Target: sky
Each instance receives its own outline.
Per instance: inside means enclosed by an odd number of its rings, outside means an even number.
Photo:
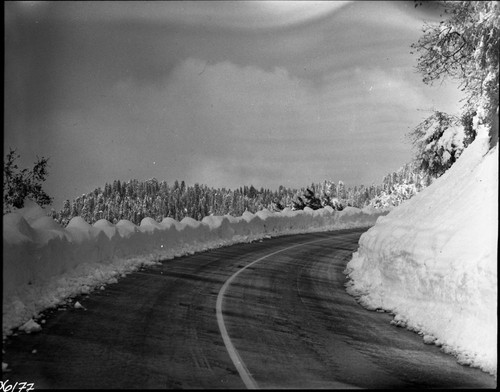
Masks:
[[[415,8],[413,1],[304,1],[269,1],[41,2],[22,2],[5,2],[4,157],[12,147],[21,155],[20,167],[32,167],[38,157],[49,157],[49,174],[43,189],[54,198],[53,208],[60,209],[65,198],[70,200],[114,181],[157,179],[172,184],[175,180],[233,189],[244,185],[276,189],[281,185],[298,189],[323,180],[342,181],[349,186],[380,183],[383,177],[411,160],[414,152],[405,135],[435,109],[456,114],[462,105],[460,91],[452,81],[428,87],[415,69],[417,58],[409,46],[421,36],[423,23],[439,21],[439,10],[433,4]]]

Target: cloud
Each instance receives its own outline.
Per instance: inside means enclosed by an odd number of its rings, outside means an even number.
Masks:
[[[378,121],[386,121],[403,106],[411,107],[424,98],[410,91],[411,87],[379,70],[362,72],[363,78],[355,71],[346,72],[344,85],[327,85],[317,88],[308,81],[291,76],[285,68],[276,67],[271,73],[254,66],[241,67],[226,61],[213,64],[194,58],[188,58],[177,66],[164,83],[155,87],[141,87],[128,80],[115,86],[116,92],[126,110],[125,116],[139,115],[138,121],[148,125],[148,132],[142,130],[144,142],[154,152],[161,147],[166,156],[157,160],[166,161],[171,173],[176,170],[175,165],[184,167],[177,173],[188,173],[186,180],[200,182],[216,178],[218,183],[233,187],[248,183],[249,178],[261,179],[259,186],[276,186],[275,180],[280,178],[299,185],[310,182],[311,178],[352,177],[347,170],[333,173],[346,162],[366,154],[365,145],[372,141],[366,134],[373,133]],[[384,144],[394,143],[395,124],[391,124],[392,128],[380,136],[375,150],[382,149]],[[405,90],[414,97],[404,100],[399,97],[389,98],[393,92]],[[374,89],[371,98],[368,83],[373,82]],[[176,157],[176,162],[169,162],[169,152]],[[218,174],[208,175],[212,170]]]
[[[414,80],[408,79],[408,69],[395,68],[383,69],[379,67],[374,67],[362,71],[358,71],[359,75],[364,91],[369,97],[369,101],[383,103],[384,105],[393,107],[395,111],[408,108],[414,110],[427,102],[427,98],[422,89],[423,85],[421,86],[416,85]]]
[[[286,25],[303,22],[307,20],[314,19],[326,15],[330,15],[352,2],[350,1],[336,1],[332,2],[320,1],[262,1],[260,2],[255,2],[254,5],[262,10],[266,15],[266,22],[273,25]]]
[[[83,105],[61,108],[30,137],[30,145],[43,155],[49,155],[53,164],[47,185],[55,187],[58,194],[77,195],[114,180],[143,179],[154,177],[172,182],[176,179],[218,187],[233,188],[250,184],[275,189],[279,185],[299,187],[326,179],[342,180],[349,184],[369,184],[385,175],[392,162],[407,162],[411,152],[403,139],[408,126],[418,124],[416,108],[427,107],[429,100],[424,88],[417,88],[405,70],[362,66],[333,69],[321,85],[292,75],[284,66],[266,70],[256,66],[240,66],[228,61],[212,63],[196,58],[188,58],[177,64],[167,76],[153,83],[131,77],[120,79],[109,86],[103,86],[102,94]],[[65,192],[57,182],[72,185]]]
[[[342,180],[349,184],[371,183],[386,174],[389,160],[405,162],[409,159],[409,146],[405,145],[404,134],[411,122],[417,108],[428,102],[423,90],[416,88],[401,70],[384,70],[377,68],[344,68],[331,75],[321,86],[291,75],[283,66],[268,72],[256,66],[239,66],[227,61],[211,63],[195,58],[188,58],[178,64],[167,77],[152,84],[131,78],[120,79],[94,105],[59,112],[55,118],[53,138],[69,156],[56,153],[53,160],[60,164],[52,175],[66,178],[68,173],[81,177],[82,188],[88,190],[114,180],[142,179],[154,177],[172,182],[176,179],[218,187],[232,188],[251,184],[275,189],[279,185],[299,187],[325,179]],[[85,166],[75,170],[69,170],[76,162]],[[380,173],[373,179],[373,168]]]
[[[321,1],[244,1],[240,2],[210,1],[183,2],[177,1],[169,2],[161,1],[141,2],[113,1],[111,2],[69,2],[54,4],[50,2],[20,2],[16,9],[27,8],[33,9],[36,3],[46,3],[44,8],[51,10],[46,16],[51,19],[66,20],[83,19],[90,22],[153,24],[163,25],[168,24],[173,24],[203,28],[219,27],[242,30],[283,27],[306,22],[331,14],[344,6],[348,1],[325,2]]]

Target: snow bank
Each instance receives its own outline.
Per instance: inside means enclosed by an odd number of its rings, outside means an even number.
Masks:
[[[447,352],[455,355],[461,364],[468,364],[495,375],[497,364],[497,248],[498,226],[498,145],[488,152],[488,138],[477,138],[463,153],[454,165],[430,186],[377,221],[376,225],[361,236],[358,249],[344,271],[350,279],[346,290],[357,298],[361,304],[371,309],[383,309],[396,314],[393,323],[419,332],[427,343],[433,342]]]
[[[264,210],[254,214],[246,212],[241,217],[223,216],[209,216],[200,221],[185,217],[181,222],[166,217],[160,224],[151,218],[144,218],[138,226],[124,219],[114,225],[106,220],[100,220],[91,225],[79,217],[74,217],[64,229],[47,215],[45,211],[33,202],[27,200],[24,208],[3,216],[3,336],[9,334],[13,328],[21,325],[37,315],[42,310],[60,303],[68,297],[87,292],[102,284],[116,282],[118,277],[143,265],[186,254],[241,242],[247,242],[271,236],[357,227],[367,227],[373,225],[378,217],[387,212],[375,211],[365,211],[350,207],[339,212],[329,208],[315,210],[272,212]]]

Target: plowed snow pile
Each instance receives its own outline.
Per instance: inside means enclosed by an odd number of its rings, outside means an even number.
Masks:
[[[464,152],[453,166],[430,186],[377,221],[376,225],[361,236],[358,251],[354,254],[345,271],[350,279],[347,285],[347,291],[358,298],[361,304],[371,309],[382,309],[396,314],[393,323],[419,332],[424,338],[424,342],[438,344],[447,352],[456,355],[460,363],[478,367],[496,376],[497,358],[497,250],[498,226],[498,145],[488,152],[488,138],[477,138]]]
[[[44,210],[27,199],[23,208],[3,216],[3,336],[10,334],[12,329],[25,323],[45,309],[59,304],[69,297],[88,292],[107,283],[116,283],[119,277],[144,265],[157,263],[161,260],[240,242],[249,242],[271,236],[372,226],[378,217],[388,212],[368,208],[361,210],[350,206],[341,211],[334,211],[330,206],[315,211],[309,208],[297,211],[286,209],[280,212],[260,211],[254,214],[246,211],[241,217],[225,216],[207,216],[201,222],[187,217],[180,222],[168,217],[159,222],[151,218],[144,218],[138,226],[127,220],[121,220],[115,224],[103,219],[91,225],[80,217],[74,217],[65,229],[48,216]]]

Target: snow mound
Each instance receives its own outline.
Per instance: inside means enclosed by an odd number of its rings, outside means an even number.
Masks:
[[[31,227],[23,216],[17,212],[15,212],[3,216],[3,225],[4,229],[3,234],[4,242],[11,244],[20,244],[28,242],[33,241],[35,235],[35,231]]]
[[[28,198],[24,199],[24,207],[16,210],[16,212],[23,216],[26,221],[31,224],[39,218],[46,216],[47,214],[44,208],[40,207],[37,203]]]
[[[497,359],[497,249],[498,225],[498,145],[488,152],[488,138],[477,138],[463,153],[454,165],[430,186],[403,204],[395,208],[387,215],[379,218],[376,224],[360,237],[358,250],[347,265],[345,272],[350,279],[347,285],[347,291],[358,298],[360,303],[370,309],[383,309],[396,314],[393,323],[422,333],[425,343],[433,342],[442,346],[443,350],[457,356],[460,363],[467,364],[496,375]]]
[[[118,230],[115,225],[105,219],[101,219],[99,220],[93,224],[94,227],[102,231],[111,239],[116,235],[117,235]]]

